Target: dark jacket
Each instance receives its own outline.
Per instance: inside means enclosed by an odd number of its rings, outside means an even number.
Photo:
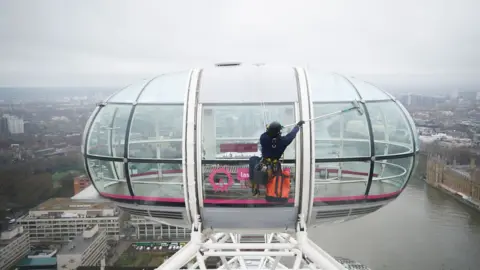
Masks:
[[[287,135],[283,136],[279,135],[276,137],[272,137],[267,134],[267,132],[263,133],[260,138],[261,149],[262,157],[265,158],[280,159],[286,149],[291,143],[295,138],[300,128],[296,125]]]

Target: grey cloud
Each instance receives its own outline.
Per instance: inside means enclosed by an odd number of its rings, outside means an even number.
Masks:
[[[375,1],[132,1],[113,0],[109,1],[28,1],[12,0],[0,2],[0,85],[63,85],[67,84],[90,85],[121,85],[138,78],[163,72],[222,61],[270,62],[302,65],[352,74],[406,75],[411,74],[448,74],[462,83],[462,76],[468,76],[474,86],[476,74],[480,74],[480,31],[478,27],[480,19],[476,12],[480,7],[480,2],[475,0]]]

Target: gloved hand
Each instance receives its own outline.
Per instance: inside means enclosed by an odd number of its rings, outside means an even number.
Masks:
[[[298,122],[297,125],[298,127],[302,127],[303,125],[304,123],[305,125],[305,121],[302,120]]]

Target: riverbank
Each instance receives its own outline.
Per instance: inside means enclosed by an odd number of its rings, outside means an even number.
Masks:
[[[426,178],[427,177],[422,177],[425,182],[430,186],[435,188],[451,196],[456,200],[480,212],[480,202],[475,200],[470,197],[447,186],[443,184],[439,183],[429,183]]]

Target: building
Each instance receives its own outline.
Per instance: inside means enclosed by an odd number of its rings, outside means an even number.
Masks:
[[[30,250],[30,246],[29,233],[23,229],[23,227],[15,223],[15,219],[11,221],[4,224],[0,239],[0,269],[8,269],[14,265],[18,261],[28,254]]]
[[[88,201],[80,201],[69,198],[52,198],[34,208],[32,208],[26,216],[21,217],[18,221],[21,224],[30,232],[30,238],[32,242],[65,242],[72,239],[84,230],[89,225],[99,224],[100,229],[105,230],[108,238],[112,240],[118,240],[120,236],[120,229],[125,220],[126,215],[121,212],[110,202]]]
[[[24,132],[24,120],[16,116],[6,114],[2,117],[7,119],[7,123],[8,129],[11,134],[23,134]]]
[[[422,95],[409,93],[409,94],[402,95],[398,97],[398,100],[407,107],[420,108],[420,107],[427,108],[432,108],[436,106],[438,104],[444,101],[445,97],[433,96]]]
[[[16,270],[33,270],[31,269],[38,270],[56,270],[57,268],[57,262],[56,257],[38,257],[32,258],[26,257],[28,258],[23,258],[15,267]]]
[[[471,159],[471,165],[456,165],[455,162],[451,165],[447,165],[444,159],[438,156],[429,156],[427,163],[427,170],[426,179],[428,183],[432,185],[450,189],[476,202],[480,202],[480,184],[478,180],[480,173],[476,168],[475,159]]]
[[[458,91],[457,99],[459,104],[472,105],[473,107],[476,103],[477,97],[477,91]]]
[[[90,180],[87,176],[83,175],[79,176],[74,178],[74,195],[77,194],[83,190],[87,187],[91,185]]]
[[[80,235],[76,236],[73,240],[66,245],[64,245],[57,255],[57,270],[63,270],[76,269],[80,266],[96,266],[101,264],[105,257],[108,249],[107,240],[107,236],[104,230],[100,230],[98,225],[87,226],[85,231]]]
[[[6,118],[2,117],[1,119],[0,117],[0,135],[9,135],[10,133],[8,127],[8,120]]]
[[[125,227],[120,229],[120,237],[125,237],[131,240],[133,239],[146,240],[172,240],[181,241],[189,238],[191,230],[188,228],[178,227],[165,224],[161,224],[156,221],[153,221],[143,217],[135,215],[135,213],[130,211],[122,214],[122,220],[125,220]],[[96,192],[95,188],[91,185],[81,192],[72,197],[72,200],[83,203],[86,199],[82,197],[92,192]]]
[[[149,220],[143,217],[132,215],[129,222],[135,229],[135,237],[140,240],[165,240],[165,239],[178,241],[188,239],[190,235],[191,230],[186,228],[171,226],[165,224],[161,224],[157,222]]]

